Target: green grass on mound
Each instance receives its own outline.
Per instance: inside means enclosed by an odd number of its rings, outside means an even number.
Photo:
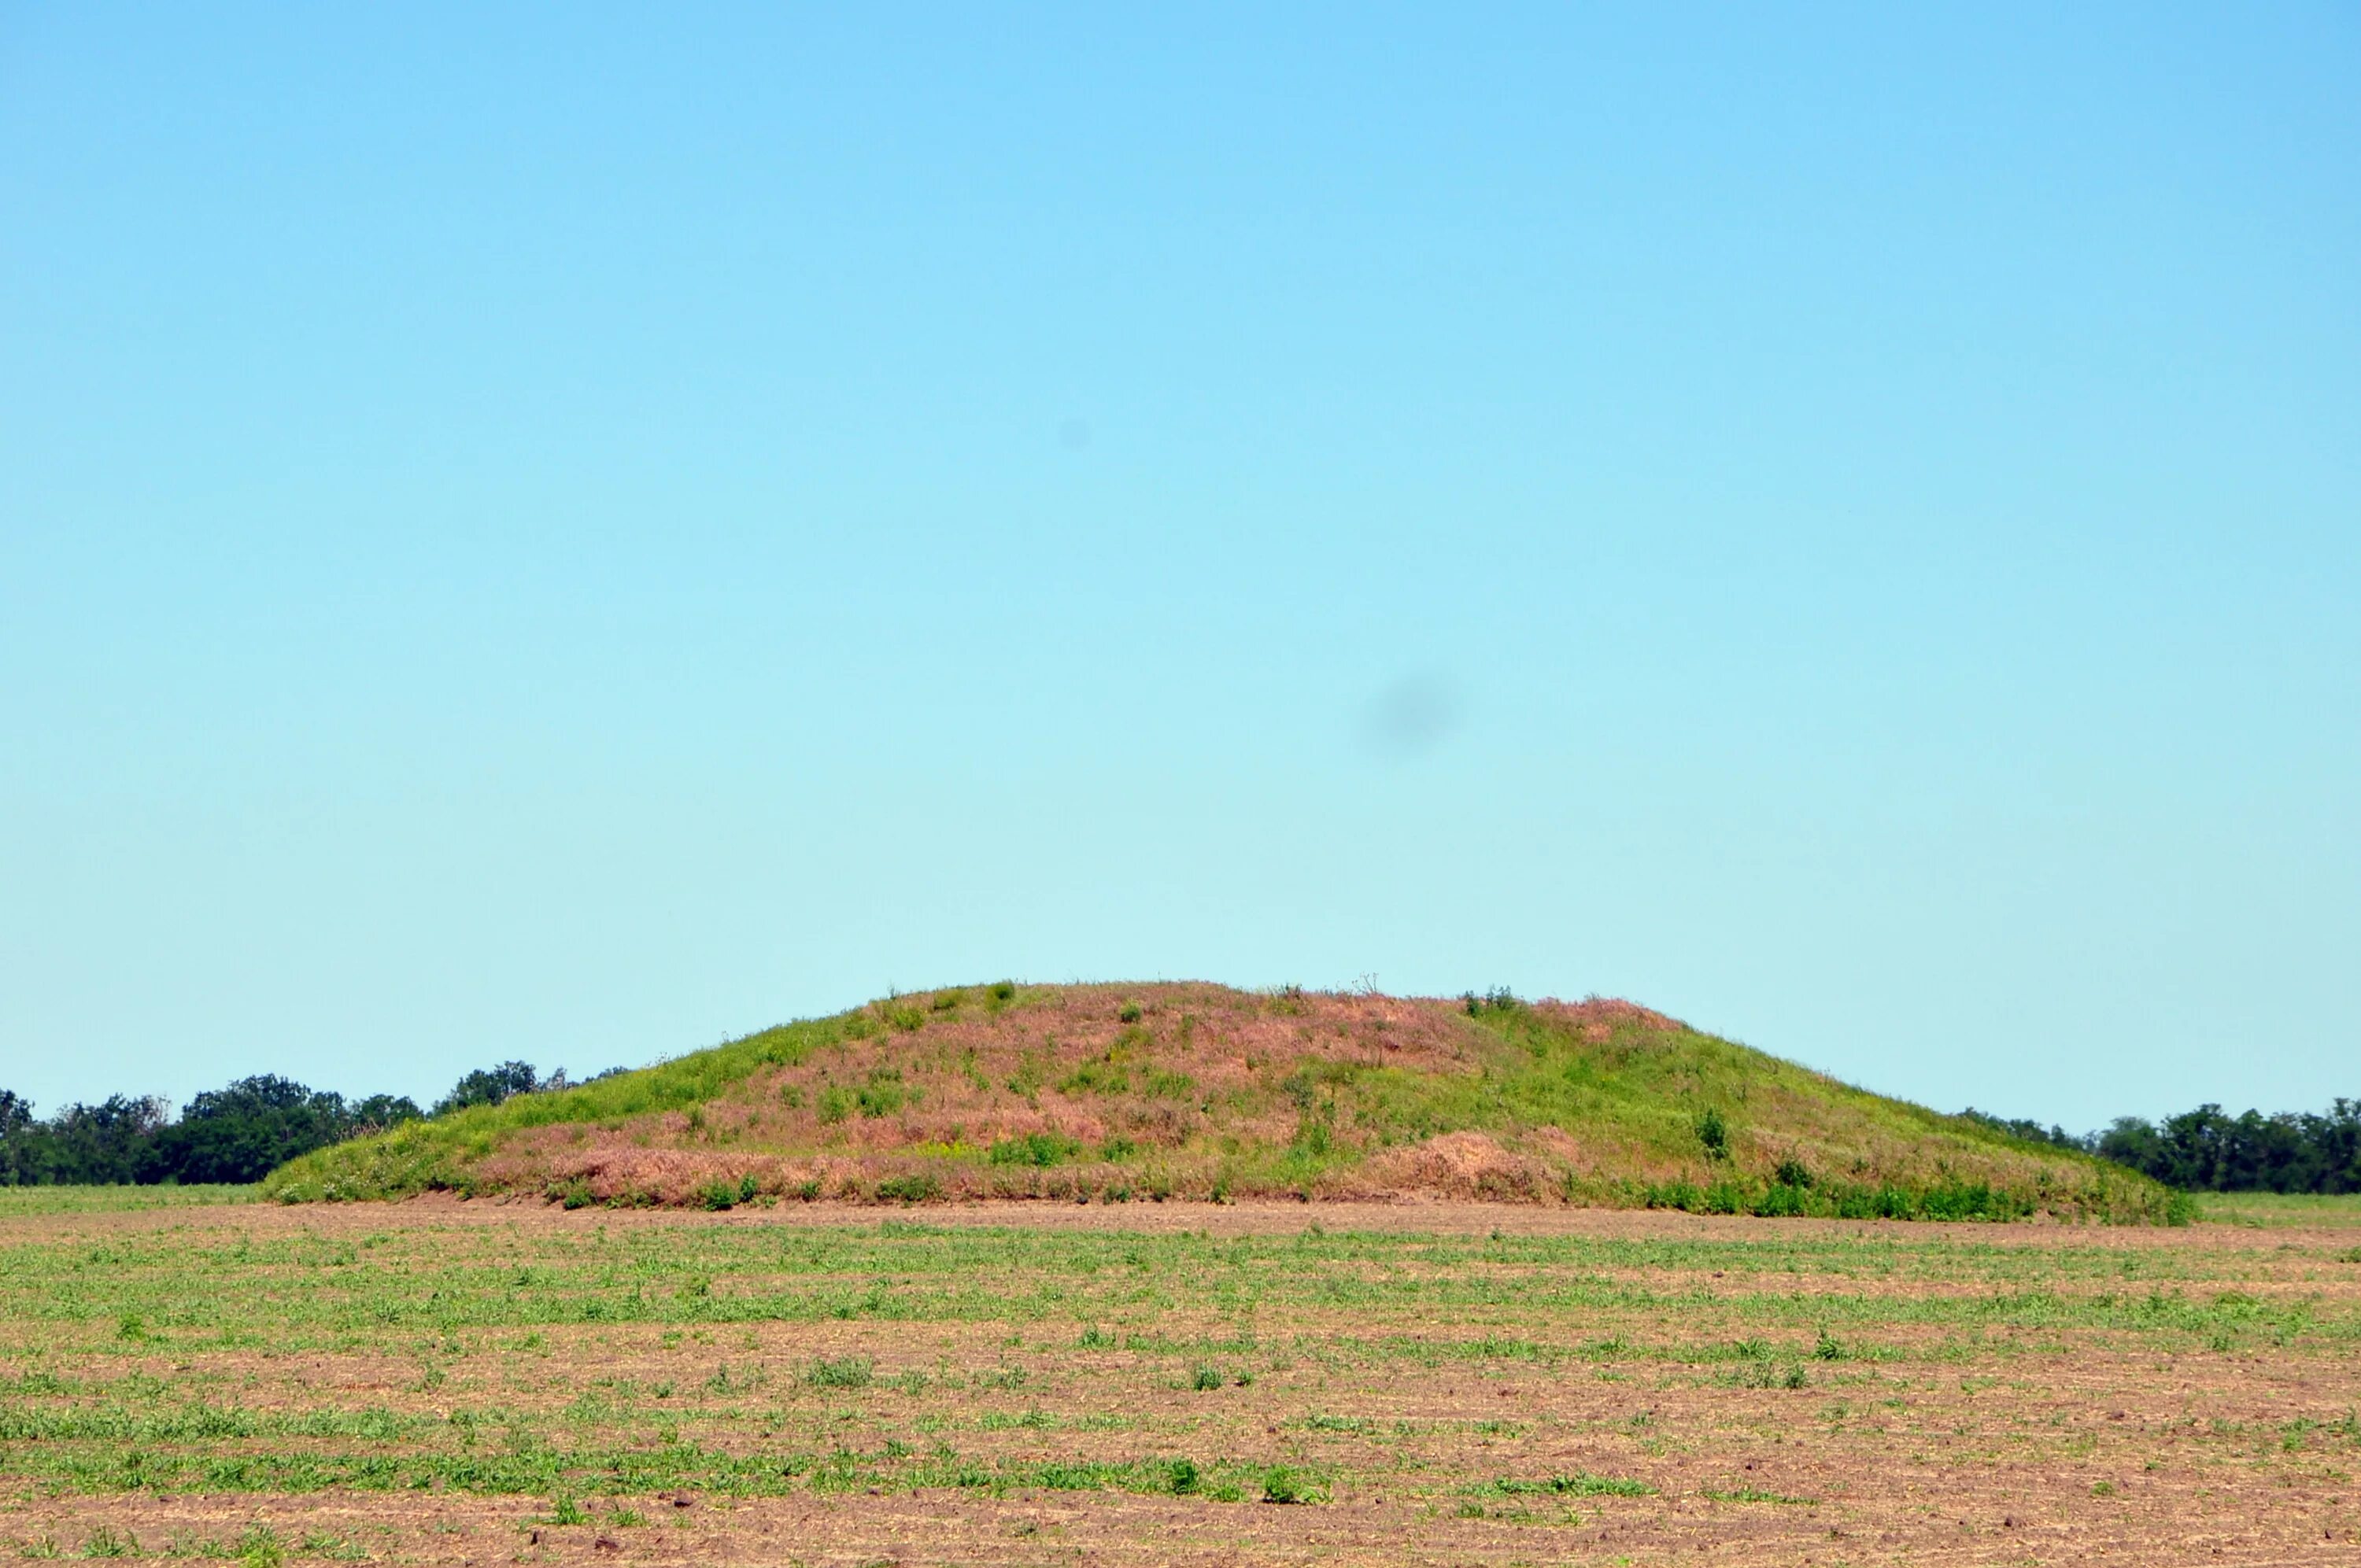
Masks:
[[[1115,1201],[1288,1195],[1309,1199],[1424,1195],[1783,1216],[1955,1220],[2059,1217],[2183,1223],[2188,1201],[2125,1169],[1865,1091],[1624,1003],[1525,1003],[1505,996],[1454,1002],[1178,984],[1018,988],[1005,983],[890,999],[831,1017],[791,1024],[630,1074],[452,1113],[309,1155],[272,1174],[263,1190],[282,1201],[387,1198],[433,1190],[544,1195],[569,1203],[732,1205],[826,1197],[905,1203],[983,1197]]]

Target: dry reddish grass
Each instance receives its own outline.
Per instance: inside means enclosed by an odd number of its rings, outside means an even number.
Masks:
[[[571,1191],[578,1201],[694,1204],[706,1190],[750,1180],[764,1195],[853,1197],[915,1181],[948,1201],[1149,1192],[1188,1198],[1301,1190],[1327,1201],[1415,1196],[1531,1202],[1631,1202],[1648,1182],[1761,1179],[1790,1156],[1822,1176],[1869,1186],[1986,1182],[2070,1212],[2087,1207],[2093,1168],[2064,1156],[1971,1136],[1788,1065],[1691,1034],[1675,1020],[1623,1000],[1540,1001],[1509,1017],[1559,1032],[1545,1064],[1497,1014],[1481,1025],[1455,1001],[1353,993],[1260,994],[1195,982],[1026,988],[1007,1005],[983,990],[912,995],[854,1014],[848,1035],[790,1064],[761,1067],[715,1099],[693,1108],[502,1130],[495,1151],[458,1160],[478,1190]],[[1038,1134],[1067,1143],[1073,1159],[1054,1168],[985,1163],[983,1151]],[[1729,1110],[1731,1160],[1709,1160],[1692,1129],[1695,1110],[1709,1103]],[[1322,1123],[1317,1157],[1293,1158],[1315,1104]],[[884,1078],[892,1109],[845,1107]],[[1323,1076],[1332,1067],[1397,1071]]]

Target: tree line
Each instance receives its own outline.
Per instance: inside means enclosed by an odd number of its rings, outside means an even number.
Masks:
[[[2231,1113],[2210,1102],[2157,1124],[2136,1116],[2119,1117],[2104,1131],[2076,1135],[2026,1120],[2005,1120],[1971,1109],[1962,1114],[1987,1126],[2026,1139],[2095,1155],[2184,1190],[2347,1193],[2361,1191],[2361,1102],[2339,1097],[2327,1113]]]
[[[99,1104],[74,1103],[42,1120],[30,1101],[0,1088],[0,1186],[64,1184],[242,1183],[255,1181],[288,1159],[345,1139],[473,1105],[499,1103],[516,1094],[565,1088],[568,1081],[562,1068],[543,1078],[525,1061],[510,1061],[468,1072],[426,1113],[407,1096],[376,1094],[354,1101],[275,1075],[254,1075],[195,1096],[176,1118],[160,1097],[114,1095]]]

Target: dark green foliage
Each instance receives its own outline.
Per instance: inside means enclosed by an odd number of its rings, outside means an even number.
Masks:
[[[1945,1182],[1924,1188],[1871,1187],[1828,1179],[1806,1186],[1774,1180],[1766,1182],[1733,1174],[1719,1179],[1705,1189],[1682,1179],[1647,1186],[1642,1193],[1647,1207],[1714,1214],[1748,1214],[1759,1216],[1945,1221],[2008,1221],[2025,1218],[2035,1211],[2032,1200],[1981,1183]],[[2189,1216],[2185,1206],[2159,1216],[2169,1223],[2186,1223]]]
[[[1043,1131],[1002,1140],[991,1146],[987,1157],[990,1164],[1045,1168],[1058,1165],[1074,1157],[1082,1152],[1082,1145],[1054,1133]]]
[[[420,1115],[407,1097],[376,1095],[356,1103],[276,1076],[260,1074],[196,1096],[179,1121],[169,1120],[160,1099],[115,1095],[96,1105],[71,1105],[46,1122],[34,1119],[31,1102],[0,1090],[0,1185],[254,1182],[289,1158]]]
[[[2070,1135],[2059,1124],[2046,1128],[2030,1119],[2005,1119],[1970,1108],[1960,1113],[1961,1117],[1994,1131],[2029,1142],[2092,1153],[2094,1141],[2092,1136]]]
[[[224,1089],[196,1095],[179,1122],[158,1129],[142,1165],[141,1179],[231,1183],[254,1182],[288,1159],[347,1137],[418,1117],[418,1107],[405,1097],[377,1095],[351,1107],[336,1093],[313,1091],[280,1076],[265,1075],[244,1079]]]
[[[165,1121],[165,1102],[155,1097],[132,1098],[117,1094],[96,1105],[74,1104],[49,1122],[49,1170],[40,1179],[60,1183],[104,1184],[137,1181],[143,1158]]]
[[[2121,1118],[2094,1139],[2094,1152],[2174,1187],[2187,1190],[2333,1193],[2361,1191],[2361,1102],[2339,1097],[2326,1114],[2285,1113],[2266,1116],[2253,1109],[2233,1117],[2213,1102],[2167,1119],[2158,1126],[2136,1117]]]
[[[2025,1119],[2004,1119],[1969,1108],[1960,1116],[1985,1128],[2027,1141],[2092,1153],[2181,1190],[2339,1193],[2361,1191],[2361,1102],[2339,1097],[2326,1113],[2282,1113],[2266,1115],[2253,1109],[2234,1117],[2213,1102],[2154,1124],[2141,1117],[2121,1117],[2103,1132],[2076,1135]]]
[[[697,1199],[699,1206],[709,1211],[726,1211],[741,1203],[752,1202],[760,1194],[759,1179],[750,1172],[734,1181],[725,1179],[710,1179],[697,1190]],[[568,1200],[566,1207],[577,1206]]]
[[[0,1089],[0,1185],[26,1185],[38,1179],[38,1159],[34,1145],[34,1129],[39,1125],[33,1116],[33,1104],[12,1091]]]
[[[1481,1016],[1488,1012],[1496,1014],[1512,1012],[1522,1005],[1509,987],[1497,986],[1481,994],[1470,991],[1463,993],[1461,999],[1464,1012],[1470,1016]]]
[[[435,1115],[477,1105],[498,1105],[514,1095],[566,1086],[562,1069],[548,1080],[540,1080],[531,1064],[513,1059],[489,1069],[469,1071],[433,1109]]]
[[[874,1193],[879,1200],[913,1203],[929,1201],[940,1193],[940,1183],[933,1174],[918,1172],[881,1178],[875,1184]]]
[[[1729,1157],[1729,1137],[1727,1124],[1718,1110],[1709,1107],[1698,1113],[1694,1122],[1695,1131],[1708,1158],[1719,1160]]]

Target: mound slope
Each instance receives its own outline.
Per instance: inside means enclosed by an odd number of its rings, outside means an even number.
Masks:
[[[2174,1219],[2175,1195],[2134,1173],[1857,1089],[1623,1001],[1427,1000],[1360,993],[1250,992],[1206,983],[1030,986],[1004,983],[895,997],[826,1018],[794,1023],[621,1076],[450,1114],[308,1155],[272,1174],[266,1190],[287,1201],[400,1197],[432,1190],[550,1197],[569,1203],[709,1205],[825,1198],[900,1202],[996,1198],[1113,1201],[1265,1195],[1349,1199],[1437,1197],[1853,1217]]]

